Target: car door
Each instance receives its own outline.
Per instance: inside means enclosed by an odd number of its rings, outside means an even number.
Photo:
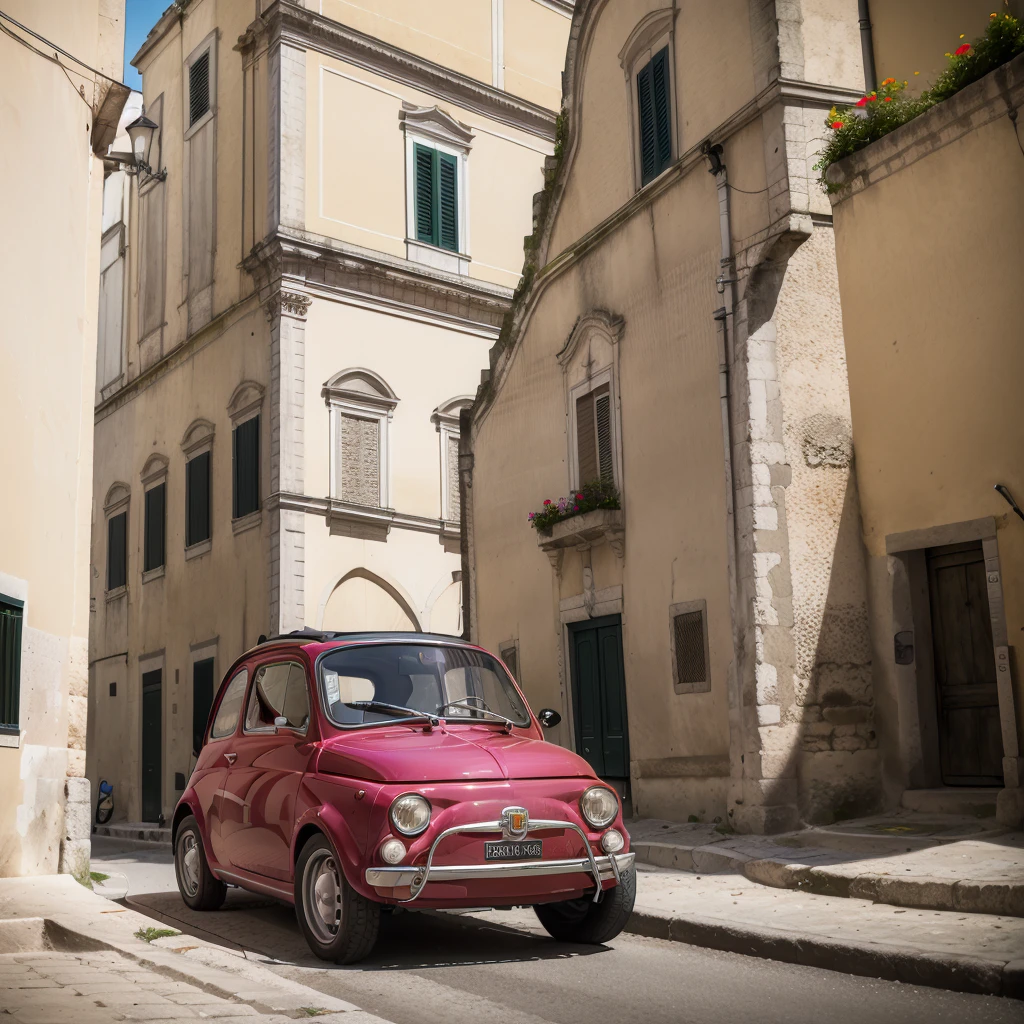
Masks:
[[[226,843],[230,864],[245,871],[287,881],[291,873],[291,841],[298,790],[313,749],[310,720],[310,695],[305,665],[295,658],[268,661],[255,667],[240,732],[236,739],[233,764],[228,768],[224,788],[224,812],[231,815],[231,832]],[[282,717],[286,724],[274,725]]]
[[[239,730],[249,674],[247,667],[242,667],[225,682],[215,705],[216,710],[205,742],[197,753],[197,759],[190,783],[197,795],[204,816],[212,854],[215,861],[226,865],[225,827],[229,833],[233,826],[233,814],[225,812],[225,796],[224,783],[235,746],[235,737]]]

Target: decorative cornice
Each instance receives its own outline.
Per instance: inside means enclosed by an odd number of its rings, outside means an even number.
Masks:
[[[344,502],[337,499],[314,497],[292,492],[273,492],[264,502],[263,508],[268,511],[277,509],[300,512],[323,517],[328,520],[336,519],[383,527],[385,532],[393,527],[417,532],[430,533],[455,539],[459,537],[459,525],[439,518],[429,518],[387,509]]]
[[[341,24],[287,0],[275,0],[257,21],[253,22],[239,40],[237,48],[246,56],[266,38],[267,46],[285,44],[322,53],[401,83],[488,118],[554,142],[556,113],[530,101],[517,97]]]
[[[409,129],[422,136],[466,150],[471,147],[474,136],[473,131],[436,106],[431,107],[415,108],[404,107],[399,113],[400,128],[404,130]]]
[[[283,315],[288,315],[296,319],[305,320],[307,313],[312,301],[309,296],[298,292],[278,290],[262,303],[266,319],[269,323]]]
[[[319,287],[346,296],[363,296],[408,312],[418,311],[448,325],[494,336],[511,302],[511,290],[319,235],[282,231],[255,246],[241,265],[253,276],[261,295],[272,301],[276,293],[291,294],[283,285],[291,280],[307,289]]]

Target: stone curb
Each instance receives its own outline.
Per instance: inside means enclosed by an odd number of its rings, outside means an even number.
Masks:
[[[1024,960],[1010,962],[973,957],[913,952],[894,947],[848,942],[787,931],[737,924],[728,924],[713,919],[664,917],[635,909],[625,929],[630,933],[827,970],[967,993],[993,995],[1024,1000]]]
[[[906,908],[1024,917],[1024,883],[1003,883],[966,879],[939,879],[931,877],[884,875],[868,872],[856,874],[830,868],[848,866],[851,862],[835,856],[834,851],[807,849],[805,854],[810,863],[791,862],[786,856],[755,857],[729,847],[725,842],[694,846],[681,844],[640,841],[631,846],[639,862],[670,869],[707,874],[729,872],[743,875],[750,881],[774,888],[793,889],[825,896],[862,899]],[[827,862],[814,864],[815,859]]]

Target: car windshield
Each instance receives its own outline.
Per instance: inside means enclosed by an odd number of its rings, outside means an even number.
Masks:
[[[319,660],[319,674],[322,699],[327,716],[340,727],[401,720],[397,713],[349,705],[369,701],[405,708],[451,720],[497,721],[487,710],[525,728],[531,721],[523,701],[500,663],[487,653],[460,647],[397,643],[351,646],[331,651]]]

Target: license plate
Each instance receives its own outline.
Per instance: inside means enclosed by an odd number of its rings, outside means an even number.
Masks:
[[[541,859],[543,843],[540,839],[536,841],[518,841],[485,842],[485,861]]]

